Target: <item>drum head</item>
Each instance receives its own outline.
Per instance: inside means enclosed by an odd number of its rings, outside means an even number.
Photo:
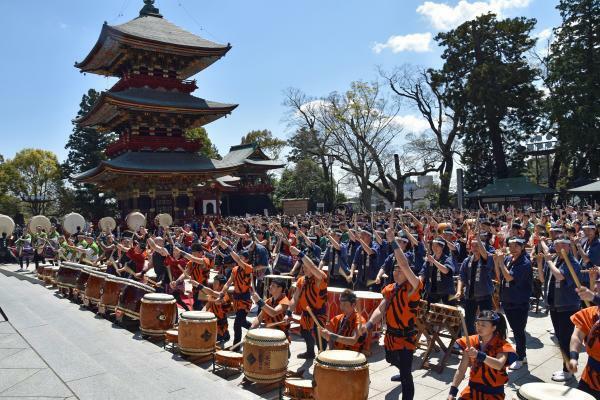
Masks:
[[[198,311],[186,311],[181,314],[181,319],[194,320],[211,320],[216,319],[215,315],[214,314],[210,312]]]
[[[163,293],[148,293],[150,294],[145,294],[143,297],[144,300],[149,301],[163,302],[164,301],[171,301],[175,299],[172,295]]]
[[[15,224],[12,218],[6,215],[1,215],[0,213],[0,235],[2,235],[2,233],[6,233],[7,237],[10,237],[14,230]]]
[[[159,226],[163,227],[164,228],[168,228],[173,222],[172,216],[166,213],[161,213],[156,216],[156,220]]]
[[[45,216],[41,215],[36,215],[30,219],[28,226],[30,233],[36,233],[36,228],[37,226],[41,226],[43,230],[47,232],[49,231],[51,227],[51,223],[49,219]]]
[[[329,287],[328,286],[327,291],[333,293],[337,293],[341,294],[342,293],[346,290],[345,288]]]
[[[316,360],[325,364],[338,366],[351,367],[361,366],[366,364],[367,360],[365,356],[361,353],[353,351],[347,350],[327,350],[318,354]]]
[[[357,297],[357,299],[370,299],[379,300],[383,299],[383,295],[380,293],[364,291],[356,291],[354,292]]]
[[[226,358],[231,359],[240,359],[240,361],[243,357],[243,354],[236,352],[224,350],[221,350],[216,352],[216,355]]]
[[[300,388],[312,389],[313,388],[313,384],[312,380],[304,379],[286,379],[285,381],[285,385]]]
[[[99,226],[103,232],[109,232],[113,231],[116,227],[116,222],[114,218],[110,217],[104,217],[99,220]]]
[[[594,400],[594,397],[580,390],[563,385],[535,382],[537,383],[529,383],[522,385],[518,391],[519,398],[530,400]]]
[[[286,340],[286,336],[284,332],[280,330],[276,329],[264,328],[260,328],[256,329],[250,330],[247,333],[246,338],[260,340],[267,340],[271,341],[280,340]]]
[[[102,278],[104,278],[109,275],[98,270],[90,268],[84,268],[89,274],[90,276],[94,276]]]
[[[126,218],[126,222],[128,227],[133,231],[137,231],[140,227],[145,227],[146,223],[146,217],[142,214],[139,212],[133,212],[129,214],[128,214]]]
[[[86,222],[83,216],[77,213],[70,213],[65,216],[63,222],[63,228],[65,232],[72,235],[77,233],[77,227],[82,232],[86,226]]]

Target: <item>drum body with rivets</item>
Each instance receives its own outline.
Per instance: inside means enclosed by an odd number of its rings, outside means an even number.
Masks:
[[[367,400],[369,392],[369,370],[367,360],[363,354],[348,350],[326,350],[316,356],[314,368],[314,396],[315,400],[328,400],[337,398],[347,400]]]
[[[178,346],[182,354],[190,356],[205,356],[213,354],[215,350],[217,334],[217,318],[213,313],[200,311],[186,311],[181,314],[179,322],[178,333]]]
[[[243,353],[243,364],[244,374],[247,380],[258,383],[272,383],[281,381],[285,378],[288,362],[288,355],[289,343],[284,332],[276,329],[260,328],[248,331],[244,340]]]
[[[129,279],[127,279],[119,297],[119,302],[116,309],[118,311],[126,316],[135,320],[139,320],[140,316],[141,301],[144,296],[149,293],[153,293],[156,291],[151,287],[146,285]]]
[[[175,298],[172,295],[163,293],[148,293],[142,298],[140,312],[140,329],[142,334],[150,336],[164,336],[165,332],[174,326],[176,318],[177,307]]]

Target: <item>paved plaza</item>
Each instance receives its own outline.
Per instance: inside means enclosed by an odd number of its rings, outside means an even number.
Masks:
[[[36,277],[31,273],[17,273],[17,265],[0,266],[0,305],[10,319],[10,323],[0,321],[0,399],[174,399],[200,398],[231,399],[278,398],[277,390],[254,387],[243,387],[241,374],[227,375],[212,374],[212,363],[193,363],[156,344],[142,339],[139,334],[122,328],[63,298],[53,290],[34,283]],[[538,313],[531,311],[527,327],[528,364],[518,371],[510,372],[506,399],[516,398],[516,391],[524,382],[551,382],[550,375],[561,367],[561,355],[553,338],[550,319],[541,308]],[[416,399],[446,399],[451,380],[458,364],[458,358],[453,355],[443,373],[417,369],[421,364],[423,350],[418,350],[413,363],[416,392]],[[385,360],[383,349],[380,345],[375,345],[370,359],[370,399],[387,400],[400,398],[401,392],[399,384],[389,380],[396,372]],[[300,336],[292,336],[289,370],[306,369],[305,378],[310,378],[310,363],[297,359],[295,355],[305,350]],[[584,365],[587,358],[583,353],[580,358],[580,365]],[[575,386],[577,381],[573,380],[568,385]],[[232,317],[229,326],[234,326]]]

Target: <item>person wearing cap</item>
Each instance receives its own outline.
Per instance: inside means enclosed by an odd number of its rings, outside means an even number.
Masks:
[[[597,227],[593,222],[590,221],[581,226],[586,237],[581,241],[577,241],[576,246],[577,252],[581,262],[582,269],[588,270],[594,266],[600,266],[600,244],[599,233]],[[584,284],[589,284],[589,274],[584,274],[582,282]]]
[[[571,242],[567,236],[561,236],[554,241],[556,252],[556,261],[551,254],[544,256],[539,253],[537,258],[538,278],[542,283],[547,280],[548,284],[544,286],[544,295],[551,319],[555,335],[558,340],[561,351],[566,354],[569,352],[569,344],[574,327],[570,317],[580,309],[580,300],[576,290],[576,285],[567,265],[563,251],[573,267],[573,271],[581,280],[580,265],[570,252]],[[569,372],[567,364],[563,363],[563,369],[552,374],[552,381],[563,382],[572,378],[574,376]],[[550,276],[546,280],[545,276]]]
[[[494,289],[493,281],[494,267],[493,259],[487,250],[483,242],[481,241],[480,232],[475,232],[475,239],[470,241],[470,254],[463,262],[460,269],[456,298],[459,302],[464,294],[465,304],[465,320],[468,332],[471,335],[475,333],[475,316],[478,310],[489,310],[493,309],[492,300]]]
[[[529,307],[529,303],[532,292],[532,269],[531,262],[525,251],[525,239],[518,237],[513,237],[508,239],[509,254],[505,255],[502,250],[497,250],[494,256],[495,271],[500,280],[500,301],[513,334],[515,340],[518,358],[515,362],[511,364],[510,369],[515,370],[519,369],[527,362],[526,355],[526,338],[525,329],[527,322]]]
[[[460,266],[463,260],[460,255],[461,253],[461,245],[460,241],[456,239],[456,234],[450,225],[444,228],[441,236],[446,242],[447,248],[448,246],[448,251],[451,256],[454,263],[454,273],[458,273]]]
[[[398,264],[393,271],[394,282],[386,286],[382,291],[383,299],[379,306],[374,310],[367,323],[360,328],[360,333],[364,334],[372,330],[379,321],[385,318],[386,328],[384,342],[386,361],[398,369],[400,373],[391,377],[392,381],[401,383],[402,399],[413,399],[415,392],[412,374],[412,362],[417,340],[417,328],[415,324],[418,304],[421,298],[421,293],[423,289],[423,283],[410,268],[408,261],[402,251],[399,244],[395,239],[395,233],[392,227],[386,229],[386,238],[391,245]]]
[[[297,257],[302,263],[303,276],[299,277],[296,283],[296,289],[290,303],[289,307],[286,311],[286,319],[288,322],[292,315],[292,311],[298,306],[301,311],[300,327],[301,327],[300,333],[306,344],[306,352],[300,354],[296,357],[303,359],[313,359],[315,356],[315,337],[318,337],[317,327],[308,311],[310,309],[322,327],[326,322],[327,312],[327,274],[316,266],[313,261],[293,245],[290,249],[293,255]],[[321,348],[325,349],[327,345],[326,341],[322,339]]]
[[[253,267],[250,263],[249,254],[247,250],[242,250],[239,255],[234,251],[232,247],[227,245],[220,236],[217,239],[221,247],[225,246],[229,249],[231,257],[233,258],[237,265],[233,268],[230,276],[220,292],[220,298],[223,298],[232,283],[234,287],[233,300],[234,309],[236,313],[234,323],[234,337],[233,346],[241,341],[242,333],[242,328],[249,329],[252,324],[246,319],[252,305],[251,294]]]
[[[228,279],[223,274],[219,274],[214,277],[212,285],[212,289],[203,285],[201,291],[209,296],[203,310],[213,313],[217,319],[217,336],[216,341],[221,344],[221,347],[230,340],[230,335],[228,329],[228,321],[227,317],[232,308],[232,302],[229,293],[226,293],[222,296],[220,295],[224,286]]]
[[[350,269],[348,263],[348,244],[342,241],[341,242],[342,231],[338,229],[332,232],[327,232],[328,243],[322,259],[319,265],[319,269],[323,270],[324,265],[328,267],[328,286],[345,288],[349,286],[349,284],[346,278],[350,273]]]
[[[455,289],[453,276],[455,267],[454,261],[448,253],[446,240],[441,237],[437,237],[432,240],[431,245],[432,254],[427,254],[420,275],[425,284],[426,300],[431,303],[441,303],[449,305],[456,305],[456,300],[449,299],[455,294]]]
[[[517,357],[511,344],[507,342],[507,327],[505,319],[502,315],[490,310],[481,310],[476,319],[476,334],[459,338],[456,343],[463,351],[460,363],[454,376],[447,400],[461,399],[468,400],[504,399],[504,385],[508,382],[507,365],[511,364]],[[469,383],[458,396],[458,387],[464,378],[466,371],[470,365]]]
[[[585,345],[585,350],[588,356],[588,360],[583,371],[577,387],[578,389],[590,394],[596,399],[600,399],[600,339],[600,310],[598,306],[600,303],[600,275],[595,281],[594,291],[582,286],[578,291],[579,294],[583,300],[594,301],[594,306],[588,307],[581,310],[571,316],[571,320],[574,325],[574,329],[570,341],[570,350],[568,354],[569,360],[568,369],[571,374],[575,374],[578,369],[579,350]]]
[[[350,283],[354,275],[354,271],[357,271],[357,276],[356,289],[380,292],[380,286],[375,282],[379,269],[377,263],[379,257],[378,253],[380,249],[379,244],[373,239],[371,231],[361,230],[357,235],[353,233],[352,234],[359,245],[355,253],[348,278]]]
[[[258,304],[260,310],[251,325],[251,329],[259,327],[261,323],[265,325],[265,327],[277,329],[283,331],[290,342],[289,331],[289,323],[285,322],[284,319],[290,303],[290,299],[286,296],[286,282],[281,278],[275,278],[271,280],[268,290],[270,295],[266,301],[262,300],[258,293],[253,290],[252,295],[253,301]]]
[[[331,317],[326,327],[321,329],[321,334],[328,342],[328,348],[334,350],[349,350],[359,352],[364,352],[368,343],[366,339],[367,335],[360,332],[361,326],[366,325],[366,320],[356,309],[357,298],[355,293],[351,289],[347,289],[340,295],[340,306],[341,314]]]

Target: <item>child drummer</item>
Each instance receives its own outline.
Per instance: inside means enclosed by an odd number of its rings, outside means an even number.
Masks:
[[[205,311],[212,312],[217,319],[217,343],[220,343],[223,348],[224,344],[230,340],[230,335],[228,329],[228,323],[227,316],[232,307],[231,297],[226,292],[222,298],[217,298],[220,292],[227,281],[227,279],[223,274],[219,274],[214,277],[212,288],[210,292],[209,297],[205,306]],[[201,290],[206,293],[210,291],[203,286]]]
[[[340,308],[342,313],[331,318],[327,325],[327,329],[322,329],[321,334],[328,342],[328,348],[338,350],[350,350],[358,352],[365,352],[366,338],[366,334],[360,334],[360,328],[367,323],[363,316],[356,310],[357,296],[352,290],[347,289],[340,295]]]
[[[454,400],[458,394],[458,387],[463,379],[468,366],[471,366],[468,386],[463,390],[458,398],[466,400],[477,399],[485,400],[504,399],[504,385],[508,382],[507,367],[518,358],[514,349],[506,340],[506,333],[507,327],[505,319],[502,315],[490,310],[482,310],[475,321],[477,334],[456,340],[457,344],[464,350],[460,364],[455,374],[447,400]]]
[[[393,270],[394,283],[387,285],[382,291],[384,299],[374,311],[366,325],[361,328],[361,335],[371,330],[381,319],[385,318],[387,328],[384,340],[387,361],[399,369],[399,374],[392,377],[392,381],[401,382],[402,390],[402,400],[414,399],[414,385],[412,375],[412,362],[417,340],[417,329],[415,325],[418,304],[421,298],[421,292],[423,288],[423,283],[410,268],[408,261],[395,238],[394,231],[391,227],[386,230],[386,240],[391,244],[397,263]]]
[[[289,324],[284,319],[290,303],[289,299],[286,295],[286,284],[284,280],[279,278],[273,278],[268,289],[271,296],[266,301],[262,300],[256,291],[252,291],[252,300],[257,303],[261,310],[257,317],[252,321],[251,329],[258,328],[262,322],[268,328],[272,328],[280,330],[284,332],[289,340]]]

